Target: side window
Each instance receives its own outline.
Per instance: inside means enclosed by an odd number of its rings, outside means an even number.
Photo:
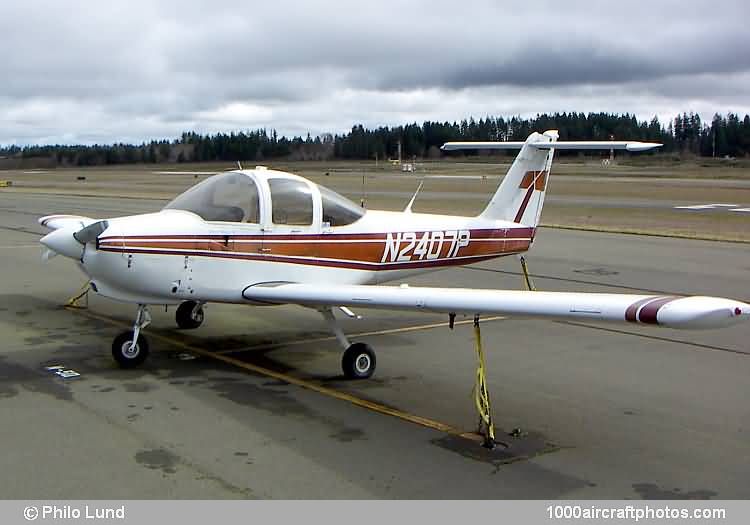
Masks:
[[[327,223],[332,227],[348,225],[360,219],[365,213],[365,209],[339,194],[329,189],[322,186],[318,186],[322,199],[322,205],[323,223]]]
[[[313,200],[310,188],[306,183],[298,180],[290,179],[273,178],[268,181],[271,192],[272,208],[272,222],[276,224],[299,225],[311,225],[313,221]]]

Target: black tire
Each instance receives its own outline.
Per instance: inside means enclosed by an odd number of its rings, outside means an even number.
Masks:
[[[342,369],[346,378],[351,379],[366,379],[372,376],[376,367],[376,357],[372,348],[368,345],[364,343],[352,343],[345,351],[342,357]]]
[[[176,322],[180,329],[194,329],[200,327],[204,320],[204,312],[202,307],[200,307],[196,310],[195,317],[193,314],[194,309],[198,303],[194,301],[185,301],[179,305],[176,311]]]
[[[114,340],[112,346],[112,354],[114,359],[121,368],[127,369],[137,367],[145,361],[149,354],[149,347],[147,339],[143,336],[139,334],[136,345],[132,352],[128,350],[133,340],[133,331],[126,331],[117,336]]]

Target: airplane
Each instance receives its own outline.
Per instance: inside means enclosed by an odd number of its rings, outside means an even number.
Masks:
[[[234,170],[211,176],[181,194],[156,213],[101,219],[67,215],[47,215],[38,222],[53,231],[41,238],[45,259],[58,254],[73,259],[90,280],[90,289],[106,298],[138,305],[133,328],[118,335],[112,343],[112,355],[121,368],[131,368],[142,364],[150,351],[143,330],[151,322],[148,305],[176,305],[176,324],[182,329],[195,329],[204,322],[204,304],[212,302],[264,306],[294,303],[319,310],[343,350],[341,366],[346,379],[370,378],[376,367],[376,355],[368,343],[348,341],[333,312],[338,309],[351,316],[354,307],[415,310],[448,314],[451,324],[457,314],[473,315],[496,314],[519,317],[633,323],[688,329],[719,328],[750,319],[750,305],[727,298],[431,287],[391,286],[382,284],[425,272],[525,253],[533,244],[548,187],[551,166],[555,150],[606,150],[647,151],[661,144],[632,141],[558,141],[558,131],[532,132],[524,142],[446,142],[442,150],[477,149],[521,149],[484,210],[475,217],[412,213],[413,198],[403,212],[367,210],[337,193],[300,176],[261,167]]]

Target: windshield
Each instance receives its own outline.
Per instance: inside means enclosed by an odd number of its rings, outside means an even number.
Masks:
[[[331,227],[347,225],[353,223],[365,215],[365,209],[343,196],[330,189],[318,185],[321,194],[322,200],[323,223],[327,223]]]
[[[192,187],[167,204],[163,209],[173,209],[191,211],[207,221],[244,222],[259,223],[259,194],[254,181],[249,177],[241,173],[230,172],[213,176]]]

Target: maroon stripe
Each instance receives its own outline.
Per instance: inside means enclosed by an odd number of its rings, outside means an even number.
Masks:
[[[638,309],[647,303],[658,298],[656,297],[647,297],[649,298],[642,299],[632,304],[626,309],[625,316],[625,320],[631,322],[637,322],[637,315]]]
[[[140,249],[136,251],[131,251],[118,247],[102,247],[100,251],[115,253],[191,256],[262,261],[271,262],[283,262],[295,264],[346,268],[353,269],[376,270],[374,271],[462,265],[479,262],[516,253],[512,252],[498,254],[469,256],[461,259],[445,259],[437,261],[413,261],[398,263],[383,263],[377,262],[368,264],[354,261],[335,261],[300,259],[293,257],[265,254],[240,253],[230,254],[219,254],[208,251],[165,251],[157,249]]]
[[[514,219],[514,222],[519,223],[524,213],[532,195],[534,190],[534,186],[532,184],[528,189],[520,208],[517,213]]]
[[[665,305],[680,298],[676,296],[670,296],[664,297],[652,301],[642,307],[637,315],[640,322],[648,324],[658,324],[657,319],[658,311]]]
[[[304,233],[290,234],[275,234],[271,233],[263,234],[228,234],[230,239],[245,240],[261,240],[265,238],[275,240],[367,240],[382,241],[390,233],[394,235],[405,232],[394,231],[368,234],[308,234]],[[99,241],[110,241],[121,242],[130,239],[159,240],[168,238],[175,239],[218,240],[224,241],[228,235],[208,235],[160,234],[158,235],[143,235],[111,236],[101,237]],[[529,237],[533,235],[533,228],[522,227],[524,228],[494,229],[471,229],[470,233],[472,237],[491,238],[516,237]],[[425,230],[414,233],[423,234]]]

